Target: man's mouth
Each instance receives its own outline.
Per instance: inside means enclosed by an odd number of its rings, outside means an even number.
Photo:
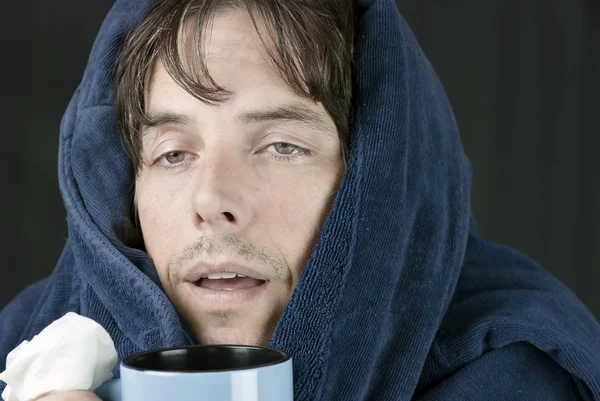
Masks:
[[[266,281],[234,273],[226,272],[217,272],[201,278],[195,282],[198,287],[216,291],[230,291],[245,290],[264,285]]]
[[[268,293],[271,283],[266,275],[260,271],[244,265],[230,263],[214,264],[198,263],[183,276],[188,288],[191,292],[193,301],[198,307],[209,308],[246,304]]]

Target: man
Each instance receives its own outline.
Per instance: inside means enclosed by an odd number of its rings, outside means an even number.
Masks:
[[[94,47],[86,74],[67,111],[61,128],[60,181],[69,223],[69,240],[52,277],[27,289],[0,314],[0,354],[2,361],[10,350],[71,310],[98,321],[112,336],[120,358],[145,350],[195,343],[235,343],[268,345],[286,350],[294,357],[295,400],[600,400],[600,326],[572,293],[536,264],[510,249],[479,239],[469,203],[470,169],[443,89],[391,0],[354,4],[348,0],[248,1],[158,0],[149,9],[143,0],[118,0],[111,11]],[[47,399],[88,399],[93,393],[51,394]]]

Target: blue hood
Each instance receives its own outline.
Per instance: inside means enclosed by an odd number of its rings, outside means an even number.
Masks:
[[[523,389],[537,391],[536,400],[562,392],[561,381],[566,377],[572,393],[600,401],[600,326],[577,298],[566,287],[529,259],[511,249],[479,239],[470,209],[470,165],[464,153],[452,111],[438,78],[392,0],[365,2],[357,27],[356,71],[353,100],[353,120],[348,167],[332,207],[304,271],[269,345],[291,352],[295,362],[295,401],[364,400],[420,400],[509,399]],[[61,126],[59,165],[60,186],[67,213],[69,239],[51,277],[28,288],[0,313],[0,371],[10,350],[71,310],[103,324],[115,341],[120,358],[146,350],[190,344],[191,339],[161,287],[153,264],[145,252],[123,245],[133,187],[133,169],[117,132],[112,75],[122,36],[138,22],[149,5],[147,0],[117,0],[99,33],[85,75],[66,112]],[[538,385],[528,376],[541,366],[549,380]]]

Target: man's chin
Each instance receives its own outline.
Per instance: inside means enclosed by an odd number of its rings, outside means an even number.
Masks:
[[[230,329],[226,330],[220,329],[209,329],[197,334],[196,338],[199,344],[204,345],[239,345],[262,346],[266,346],[269,336],[265,335],[252,334],[241,330]]]
[[[191,297],[186,297],[186,292],[176,299],[184,301],[180,304],[175,303],[177,309],[187,323],[198,344],[220,344],[265,346],[271,338],[277,324],[284,310],[288,300],[271,291],[266,291],[258,297],[252,299],[247,302],[209,302],[203,303]],[[272,290],[277,287],[264,286]]]

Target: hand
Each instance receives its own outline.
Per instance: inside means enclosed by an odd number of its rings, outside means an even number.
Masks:
[[[36,401],[102,401],[94,392],[81,390],[80,391],[58,392],[46,394],[34,400]]]

